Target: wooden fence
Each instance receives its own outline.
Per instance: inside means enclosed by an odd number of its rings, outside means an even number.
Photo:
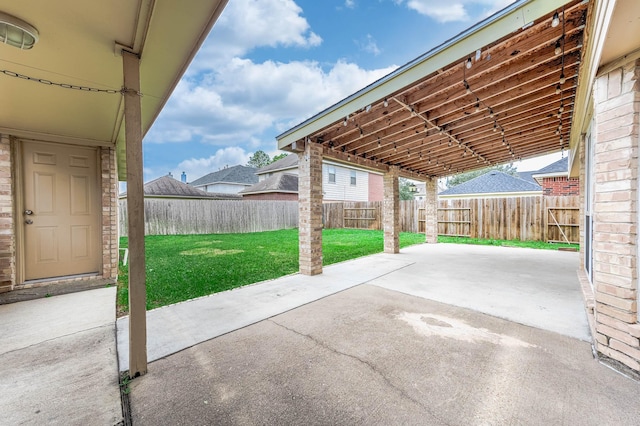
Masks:
[[[565,242],[579,242],[579,200],[578,196],[528,197],[461,199],[440,199],[438,206],[438,235],[470,236],[475,238],[531,240]],[[226,233],[256,232],[298,227],[298,201],[252,201],[145,199],[145,232],[149,235]],[[323,222],[325,228],[382,229],[383,202],[337,202],[323,204]],[[424,232],[424,201],[400,201],[400,224],[402,232]],[[120,236],[127,235],[126,222],[126,200],[120,200]]]
[[[200,234],[225,233],[242,233],[294,228],[298,226],[298,201],[273,201],[251,200],[236,201],[216,200],[149,199],[145,199],[145,234],[152,235]],[[127,207],[126,200],[120,200],[119,219],[120,227],[119,232],[120,236],[127,236]]]
[[[438,235],[468,236],[474,238],[497,239],[512,239],[579,243],[579,196],[539,196],[532,197],[485,198],[465,199],[440,199],[438,207]],[[424,232],[424,224],[420,221],[419,231]]]

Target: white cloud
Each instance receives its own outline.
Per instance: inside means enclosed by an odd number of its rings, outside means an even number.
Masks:
[[[212,155],[206,158],[193,158],[182,161],[172,173],[178,180],[183,170],[187,175],[187,181],[191,182],[207,174],[221,169],[227,166],[244,165],[248,162],[251,153],[247,153],[242,147],[228,147],[227,148],[219,149]]]
[[[295,47],[308,48],[320,45],[322,41],[321,37],[312,31],[308,22],[301,14],[303,10],[292,0],[235,0],[229,2],[197,56],[189,70],[191,74],[204,69],[214,69],[220,64],[231,58],[244,56],[248,52],[257,47]]]
[[[407,0],[406,4],[408,8],[442,23],[457,21],[461,21],[476,20],[490,15],[510,4],[514,0],[452,0],[448,2],[443,2],[440,0]],[[469,11],[471,7],[480,7],[482,12],[473,14]],[[405,3],[405,0],[393,0],[397,4]]]
[[[381,51],[372,35],[367,34],[363,41],[357,41],[356,43],[360,49],[377,57],[381,52]]]
[[[255,63],[249,59],[234,58],[215,73],[210,73],[201,78],[181,81],[158,120],[145,139],[145,143],[182,142],[200,142],[220,146],[249,145],[255,147],[261,144],[260,135],[268,129],[282,131],[335,103],[392,71],[395,67],[367,71],[355,64],[339,61],[326,71],[316,62],[299,62],[281,63],[270,61]]]
[[[356,5],[355,0],[345,0],[345,7],[352,9],[355,8]]]

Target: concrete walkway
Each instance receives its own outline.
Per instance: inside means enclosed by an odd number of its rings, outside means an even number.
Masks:
[[[584,340],[590,340],[588,326],[576,271],[578,263],[577,253],[501,247],[444,244],[430,245],[424,244],[403,249],[399,255],[379,254],[325,267],[322,275],[312,277],[293,275],[152,310],[147,313],[148,358],[150,362],[192,346],[358,285],[368,283],[421,297],[468,308],[524,324],[549,330]],[[119,365],[122,372],[128,369],[128,316],[117,320]]]
[[[66,425],[115,425],[122,421],[115,339],[115,287],[111,287],[0,306],[0,424],[15,425],[55,424]]]

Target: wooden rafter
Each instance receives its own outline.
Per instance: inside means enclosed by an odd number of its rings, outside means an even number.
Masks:
[[[551,23],[553,12],[511,34],[480,48],[477,55],[473,52],[356,111],[308,135],[310,142],[324,144],[327,157],[335,154],[341,161],[364,162],[371,168],[374,163],[382,169],[398,165],[402,173],[424,177],[437,177],[558,151],[569,145],[577,78],[581,62],[583,33],[589,3],[577,0],[564,6],[564,25],[553,27]],[[566,77],[557,92],[561,74]],[[473,59],[471,69],[466,66],[469,57]]]

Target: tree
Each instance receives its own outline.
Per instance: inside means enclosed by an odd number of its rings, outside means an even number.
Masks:
[[[271,163],[275,162],[279,160],[288,156],[290,154],[285,153],[282,153],[274,155],[271,161]]]
[[[261,150],[258,150],[251,156],[247,164],[247,166],[258,168],[261,168],[266,166],[272,162],[268,154]]]
[[[407,179],[403,178],[399,178],[399,190],[400,200],[413,200],[414,198],[414,192],[411,191],[411,184]]]
[[[484,174],[492,170],[496,170],[513,176],[517,176],[517,170],[512,163],[500,165],[482,169],[472,171],[455,175],[448,179],[447,187],[452,187],[460,184]]]

